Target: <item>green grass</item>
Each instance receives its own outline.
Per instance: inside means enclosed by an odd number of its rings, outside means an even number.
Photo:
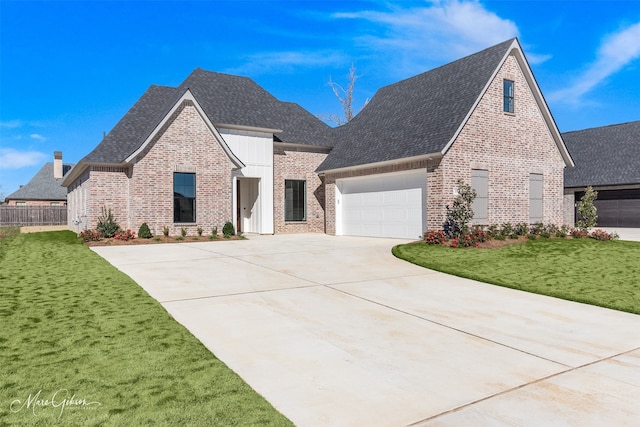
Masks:
[[[538,239],[524,243],[510,245],[494,249],[465,249],[423,244],[412,244],[396,246],[392,251],[395,256],[421,266],[443,272],[488,283],[589,304],[640,314],[640,242],[614,241],[603,242],[590,239]]]
[[[186,425],[291,425],[291,423],[220,361],[136,284],[78,241],[71,231],[14,235],[0,240],[0,425],[79,426],[110,425]],[[24,403],[29,396],[51,400],[53,394],[60,389],[56,404],[60,404],[64,398],[100,403],[99,405],[66,407],[37,406],[11,412],[10,405],[17,399]]]

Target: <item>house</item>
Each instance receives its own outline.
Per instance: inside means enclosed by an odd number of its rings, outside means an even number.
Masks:
[[[17,190],[6,197],[5,202],[10,206],[65,206],[67,203],[67,189],[61,186],[64,176],[73,166],[73,164],[64,164],[62,160],[62,152],[54,151],[54,161],[46,163],[27,184],[22,186]]]
[[[350,123],[337,128],[330,128],[296,104],[279,101],[250,79],[196,69],[178,88],[151,86],[100,144],[74,167],[62,183],[68,188],[70,228],[77,230],[95,227],[102,206],[112,209],[121,226],[136,229],[144,221],[158,234],[166,225],[174,235],[184,226],[192,232],[199,225],[208,230],[232,220],[239,231],[256,233],[321,232],[344,235],[416,238],[428,229],[441,229],[447,206],[454,200],[458,179],[472,184],[479,194],[474,206],[476,224],[530,222],[563,223],[563,168],[574,166],[517,39],[511,39],[465,58],[381,89]]]
[[[565,222],[571,224],[576,220],[577,210],[577,203],[582,197],[587,186],[591,186],[598,191],[598,196],[594,204],[597,208],[598,218],[597,226],[606,227],[640,227],[640,121],[632,122],[563,133],[563,139],[576,164],[575,168],[565,170]]]

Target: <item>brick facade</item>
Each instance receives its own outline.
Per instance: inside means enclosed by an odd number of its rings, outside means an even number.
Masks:
[[[488,170],[488,224],[529,222],[529,173],[543,174],[543,222],[559,225],[563,223],[563,176],[564,162],[518,63],[514,56],[509,56],[475,109],[457,138],[442,158],[327,174],[325,183],[327,225],[326,233],[335,234],[336,213],[335,209],[336,179],[416,169],[424,169],[427,186],[427,228],[431,230],[441,230],[446,214],[446,205],[451,205],[455,197],[453,193],[459,179],[471,184],[471,169]],[[503,113],[503,79],[513,80],[515,84],[515,114]]]
[[[547,126],[536,101],[515,57],[509,56],[491,84],[457,138],[443,158],[439,166],[427,174],[428,214],[428,229],[440,229],[445,218],[447,205],[451,205],[455,197],[453,193],[458,178],[470,184],[472,169],[488,170],[488,224],[529,222],[529,173],[539,173],[543,175],[543,223],[563,224],[563,176],[564,162]],[[513,80],[515,84],[515,114],[503,113],[503,79]]]
[[[275,147],[274,152],[274,217],[275,233],[325,232],[325,186],[322,179],[315,171],[326,157],[326,153],[286,150]],[[287,179],[306,181],[306,221],[300,222],[285,222],[284,184]]]
[[[445,219],[446,205],[452,204],[458,179],[471,184],[472,169],[488,170],[488,224],[529,222],[529,180],[532,173],[543,175],[543,222],[561,225],[568,215],[564,210],[563,179],[564,161],[517,59],[509,55],[453,143],[443,155],[438,153],[418,161],[399,161],[394,164],[359,168],[318,175],[315,171],[327,156],[327,152],[315,147],[298,147],[287,144],[275,144],[273,150],[273,229],[275,233],[322,232],[336,234],[336,179],[423,169],[427,188],[426,207],[427,229],[441,229]],[[180,234],[180,227],[186,227],[189,235],[195,234],[198,225],[208,234],[213,226],[220,230],[226,221],[236,222],[233,197],[235,166],[191,100],[185,100],[142,152],[127,165],[110,167],[89,165],[87,171],[68,187],[69,225],[74,230],[95,228],[102,207],[111,208],[120,226],[137,231],[142,222],[147,222],[153,234],[160,234],[166,225],[172,235]],[[196,220],[189,224],[173,223],[173,177],[175,172],[196,173]],[[302,222],[285,222],[284,182],[289,179],[306,181],[306,220]],[[515,82],[515,113],[503,113],[503,78]],[[248,148],[235,140],[237,152]],[[270,160],[271,147],[264,154]]]
[[[76,231],[95,227],[102,207],[110,208],[120,226],[137,232],[142,222],[147,222],[153,234],[160,235],[165,226],[169,227],[171,236],[179,234],[181,227],[187,228],[188,235],[195,235],[197,226],[201,226],[208,235],[214,226],[221,230],[226,221],[232,221],[232,163],[191,102],[186,101],[173,115],[146,148],[133,160],[131,168],[105,167],[91,166],[89,172],[74,182],[69,188],[68,198],[70,205],[69,226]],[[196,222],[187,224],[173,222],[173,172],[192,172],[196,174]],[[82,226],[73,223],[83,216]]]

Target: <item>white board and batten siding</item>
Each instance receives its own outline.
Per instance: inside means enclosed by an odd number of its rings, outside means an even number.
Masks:
[[[245,167],[235,173],[233,180],[233,214],[236,215],[237,209],[237,179],[255,178],[244,183],[248,185],[257,186],[247,191],[257,190],[257,196],[255,203],[246,219],[244,231],[265,234],[274,234],[273,203],[273,179],[273,134],[262,132],[221,128],[219,131],[233,153],[244,163]],[[253,195],[249,195],[248,199],[253,199]]]
[[[424,170],[407,172],[383,174],[352,178],[338,179],[336,183],[336,234],[341,235],[417,239],[421,237],[426,228],[426,174]]]

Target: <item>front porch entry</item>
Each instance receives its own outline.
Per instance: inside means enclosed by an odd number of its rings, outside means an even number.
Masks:
[[[237,178],[236,193],[236,231],[244,233],[261,233],[261,225],[260,186],[260,178]]]

